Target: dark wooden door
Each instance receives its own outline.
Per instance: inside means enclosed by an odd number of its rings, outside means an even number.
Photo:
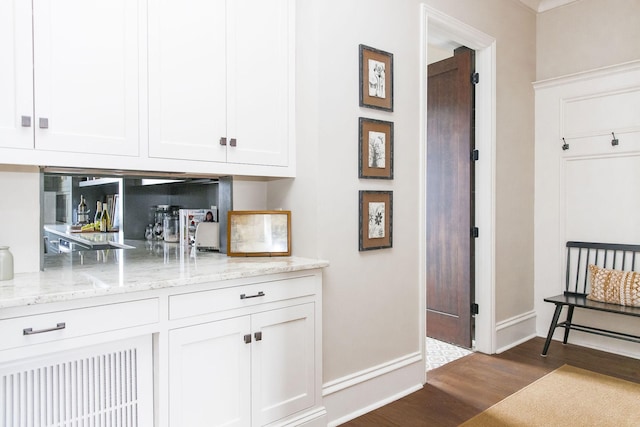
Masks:
[[[472,234],[474,223],[474,166],[472,158],[474,147],[474,87],[471,77],[474,71],[474,52],[467,48],[457,48],[453,57],[428,66],[427,157],[427,293],[427,335],[443,341],[470,348],[473,331],[471,305],[474,300],[474,244]]]

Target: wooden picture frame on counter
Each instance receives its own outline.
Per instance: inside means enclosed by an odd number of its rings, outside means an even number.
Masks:
[[[372,119],[359,117],[359,178],[384,179],[393,179],[394,139],[394,126],[393,122]]]
[[[266,256],[291,256],[291,211],[266,211],[229,211],[227,225],[227,255],[233,257]]]
[[[359,102],[361,107],[366,107],[393,112],[393,54],[367,46],[360,44],[359,49]]]
[[[377,249],[392,248],[393,191],[365,191],[361,190],[359,193],[359,251],[364,251]]]

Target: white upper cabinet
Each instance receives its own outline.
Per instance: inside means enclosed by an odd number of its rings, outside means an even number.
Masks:
[[[273,177],[295,177],[295,0],[113,0],[104,2],[76,0],[0,0],[0,157],[4,163],[68,167]]]
[[[293,0],[252,0],[234,1],[216,0],[209,2],[189,1],[151,0],[149,6],[149,157],[237,163],[253,165],[288,166],[293,142],[294,81],[293,42]]]
[[[289,0],[246,0],[229,2],[230,27],[227,72],[230,97],[228,101],[228,137],[236,140],[236,146],[229,149],[227,156],[228,161],[235,163],[264,164],[279,166],[287,166],[289,144],[294,138],[294,79],[295,67],[293,55],[294,49],[293,2]]]
[[[226,136],[226,72],[225,63],[226,41],[226,9],[224,0],[214,0],[206,2],[191,0],[150,0],[149,8],[149,156],[167,158],[226,161],[226,147],[219,144],[220,138]]]
[[[116,0],[101,2],[78,0],[39,0],[33,3],[33,40],[35,109],[35,145],[37,149],[83,153],[139,155],[139,58],[141,46],[140,37],[138,1]]]
[[[33,83],[32,60],[31,3],[17,0],[2,0],[0,6],[0,146],[14,148],[33,148],[34,144],[33,135]]]

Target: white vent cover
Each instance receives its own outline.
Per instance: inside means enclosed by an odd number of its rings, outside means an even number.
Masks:
[[[140,348],[129,341],[56,354],[0,368],[0,427],[134,427],[150,425],[149,421],[142,422],[146,416],[141,411],[140,398],[142,392],[143,400],[152,396],[152,366],[150,360],[145,361],[151,349]]]

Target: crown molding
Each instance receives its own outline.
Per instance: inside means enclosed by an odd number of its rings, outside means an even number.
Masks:
[[[524,5],[539,13],[543,12],[559,7],[560,7],[574,2],[578,0],[518,0]]]

